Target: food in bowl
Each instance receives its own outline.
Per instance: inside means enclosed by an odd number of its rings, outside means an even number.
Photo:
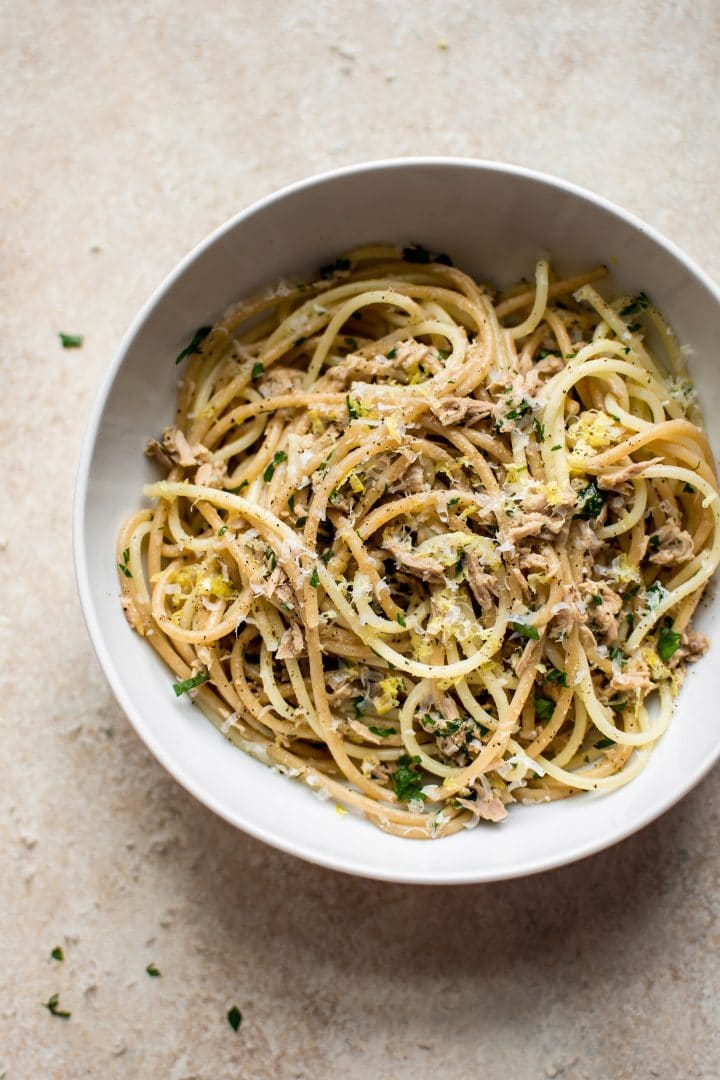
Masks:
[[[500,822],[512,802],[541,803],[586,791],[611,791],[637,776],[668,724],[687,663],[705,652],[708,639],[689,628],[693,613],[720,558],[720,505],[712,457],[677,338],[646,294],[604,299],[605,267],[556,281],[547,260],[538,261],[534,281],[498,291],[453,267],[448,256],[379,244],[351,250],[310,280],[284,282],[233,307],[216,325],[200,328],[177,359],[185,363],[174,424],[147,446],[168,475],[144,489],[155,504],[132,515],[119,533],[117,562],[126,617],[176,674],[175,693],[188,693],[232,742],[393,833],[411,838],[442,837],[482,821]]]

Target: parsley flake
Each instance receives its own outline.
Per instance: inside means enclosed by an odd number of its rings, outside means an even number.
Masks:
[[[53,959],[59,962],[64,962],[64,953],[62,947],[57,946],[52,949],[50,954]]]
[[[599,489],[595,478],[592,478],[586,487],[579,494],[580,503],[578,511],[574,517],[585,520],[589,520],[598,516],[601,511],[605,501],[606,497],[605,493]]]
[[[256,380],[264,374],[265,370],[264,364],[260,362],[255,362],[252,369],[251,376],[252,380]]]
[[[312,573],[309,583],[312,588],[317,588],[319,584],[319,576],[317,568],[315,568]]]
[[[424,801],[426,796],[422,793],[423,782],[422,777],[413,767],[409,755],[403,755],[399,758],[397,768],[392,777],[393,790],[399,802],[409,802],[418,799]]]
[[[657,650],[661,659],[665,664],[672,657],[680,645],[681,635],[666,626],[660,628]]]
[[[615,741],[609,738],[605,737],[594,744],[595,749],[605,749],[616,745]]]
[[[549,699],[541,697],[535,697],[535,712],[538,719],[543,720],[547,720],[551,718],[555,709],[555,705],[553,701]]]
[[[567,673],[563,670],[555,668],[552,668],[545,677],[545,681],[559,686],[567,688],[568,684],[567,679]]]
[[[235,1032],[237,1032],[242,1022],[242,1014],[237,1006],[233,1006],[227,1013],[227,1020]]]
[[[203,326],[197,329],[191,341],[178,355],[175,361],[176,365],[180,363],[187,357],[199,352],[202,343],[212,330],[212,326]]]
[[[387,728],[369,725],[368,730],[377,736],[383,738],[394,735],[398,732],[393,728]]]
[[[286,452],[281,450],[275,453],[272,461],[267,466],[263,474],[263,481],[268,484],[272,479],[277,465],[287,460],[287,456]]]
[[[151,963],[146,966],[146,973],[151,977],[155,978],[161,976],[161,972],[154,963]]]
[[[635,298],[620,310],[619,315],[624,316],[636,314],[648,307],[650,301],[645,292],[640,292]]]
[[[70,1018],[72,1014],[68,1011],[59,1008],[59,995],[55,993],[51,995],[48,1001],[41,1004],[54,1016],[65,1019]]]
[[[172,685],[176,696],[178,697],[200,685],[208,681],[210,676],[206,673],[201,673],[193,677],[173,683]]]
[[[396,616],[396,621],[402,628],[406,628],[406,619],[402,613],[398,612]]]
[[[74,334],[70,334],[62,332],[57,332],[63,349],[78,348],[82,347],[84,339],[82,335]]]
[[[539,640],[539,631],[535,626],[510,620],[510,624],[512,627],[520,636],[535,640]]]

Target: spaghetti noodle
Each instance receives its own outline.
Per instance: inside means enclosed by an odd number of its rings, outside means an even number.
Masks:
[[[713,463],[676,337],[645,294],[608,301],[594,288],[606,269],[554,281],[547,261],[537,263],[535,281],[498,293],[417,246],[403,252],[381,245],[354,250],[308,282],[281,285],[234,307],[214,327],[200,330],[186,350],[175,424],[147,449],[163,463],[167,478],[144,488],[154,506],[137,511],[120,531],[117,555],[125,614],[177,676],[176,693],[187,692],[232,742],[393,833],[418,838],[448,835],[482,820],[499,821],[513,802],[541,802],[585,791],[611,791],[636,776],[667,725],[686,664],[704,651],[708,641],[688,627],[704,588],[720,560],[720,503]]]

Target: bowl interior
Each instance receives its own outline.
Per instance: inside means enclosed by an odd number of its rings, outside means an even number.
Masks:
[[[607,797],[584,796],[535,808],[514,807],[501,827],[483,826],[437,843],[414,843],[383,834],[364,820],[322,804],[307,787],[281,776],[230,745],[188,700],[174,698],[170,675],[150,648],[129,629],[120,607],[114,561],[115,536],[122,521],[139,503],[142,484],[158,476],[143,452],[146,441],[172,420],[178,371],[173,359],[198,325],[208,323],[236,299],[262,286],[316,267],[347,248],[370,241],[418,242],[430,249],[449,252],[455,263],[476,277],[501,283],[531,274],[537,255],[548,252],[559,271],[576,271],[605,261],[619,290],[648,292],[692,351],[689,361],[714,447],[720,446],[720,374],[716,344],[720,339],[720,300],[708,280],[669,244],[625,213],[571,186],[521,170],[467,161],[416,160],[359,167],[294,186],[242,213],[193,253],[155,294],[132,327],[96,404],[79,469],[75,530],[77,578],[90,632],[109,681],[142,738],[171,773],[209,807],[261,839],[322,864],[379,878],[436,883],[490,880],[544,869],[598,850],[645,824],[693,786],[720,753],[720,728],[709,705],[716,684],[711,653],[691,669],[678,701],[673,722],[638,779]],[[697,626],[712,635],[718,625],[718,602],[709,596],[698,615]]]

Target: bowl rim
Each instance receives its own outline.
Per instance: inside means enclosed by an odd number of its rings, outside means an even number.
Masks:
[[[624,840],[664,814],[704,778],[720,757],[720,740],[715,751],[682,778],[682,782],[629,821],[609,827],[602,836],[577,844],[569,850],[549,856],[529,857],[511,867],[489,871],[399,871],[371,866],[360,857],[335,856],[293,841],[225,807],[212,793],[192,778],[148,728],[141,711],[135,709],[125,691],[123,680],[104,638],[93,597],[87,564],[84,529],[91,462],[109,395],[132,344],[152,310],[180,276],[206,250],[249,217],[298,192],[347,176],[386,170],[437,167],[467,168],[524,178],[558,189],[603,209],[621,219],[670,253],[708,291],[720,307],[720,288],[696,262],[666,236],[629,210],[581,185],[539,170],[494,160],[462,156],[424,155],[371,160],[329,170],[292,182],[256,200],[227,219],[192,248],[160,282],[132,320],[102,378],[87,419],[76,470],[72,517],[72,536],[75,576],[80,602],[89,638],[108,684],[139,738],[163,767],[190,794],[225,821],[270,846],[325,868],[371,879],[404,884],[444,885],[477,884],[523,877],[568,865],[597,853]]]

